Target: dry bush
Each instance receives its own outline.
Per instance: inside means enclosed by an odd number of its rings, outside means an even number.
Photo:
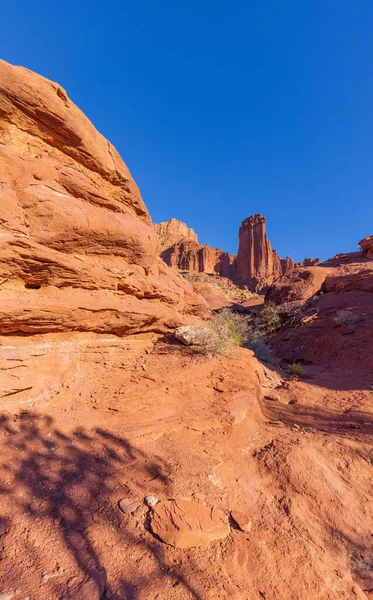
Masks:
[[[252,325],[255,330],[262,335],[273,333],[279,329],[281,325],[281,320],[279,312],[279,307],[270,302],[264,305],[261,311],[257,313],[253,320],[253,324]]]
[[[359,320],[359,316],[355,313],[353,311],[347,310],[342,310],[337,312],[337,314],[333,319],[336,324],[340,325],[344,324],[345,325],[352,325],[358,322]]]
[[[271,302],[266,303],[260,312],[254,314],[252,322],[252,327],[263,335],[271,334],[286,326],[294,327],[296,325],[301,322],[302,314],[301,308],[298,307],[290,303],[285,303],[281,305],[276,305]]]
[[[305,377],[306,373],[302,365],[298,362],[294,362],[290,367],[289,369],[289,373],[293,375],[295,375],[301,378]]]
[[[223,308],[222,310],[214,314],[210,320],[206,320],[204,326],[193,326],[193,338],[190,344],[195,352],[209,356],[218,354],[229,355],[233,352],[235,347],[246,345],[248,338],[248,320],[247,316],[236,313],[227,308]]]

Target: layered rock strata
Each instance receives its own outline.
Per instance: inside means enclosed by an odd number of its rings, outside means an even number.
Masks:
[[[72,103],[59,85],[25,69],[0,61],[0,194],[2,210],[0,218],[0,333],[30,332],[91,331],[123,334],[140,331],[164,331],[184,322],[182,314],[202,310],[205,302],[195,294],[190,285],[165,265],[158,257],[158,238],[137,186],[128,169],[115,149],[94,127],[84,114]]]
[[[216,248],[212,248],[205,244],[200,244],[198,238],[193,229],[188,228],[186,224],[174,219],[154,226],[160,237],[160,254],[165,263],[174,270],[212,274],[227,278],[241,287],[247,287],[254,291],[260,291],[266,288],[274,281],[294,268],[295,264],[291,258],[280,259],[276,251],[272,249],[266,233],[266,219],[260,213],[251,216],[243,221],[239,231],[239,247],[237,255],[228,253]],[[296,266],[317,264],[319,259],[305,259],[305,263],[297,263]]]

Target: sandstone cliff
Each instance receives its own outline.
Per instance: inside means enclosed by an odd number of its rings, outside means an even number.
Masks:
[[[182,241],[186,241],[187,240],[198,244],[198,237],[192,228],[190,228],[183,222],[172,217],[169,221],[156,224],[154,224],[155,231],[159,235],[160,243],[160,250],[162,251]]]
[[[182,312],[194,312],[203,306],[203,300],[196,295],[189,284],[170,270],[158,257],[158,239],[139,191],[128,169],[115,149],[94,127],[83,113],[72,103],[59,85],[25,69],[0,61],[0,192],[2,207],[0,222],[0,300],[0,333],[63,331],[72,330],[123,333],[142,330],[162,331],[183,321]]]
[[[235,255],[231,255],[217,248],[212,248],[206,244],[200,244],[196,233],[184,223],[176,219],[172,218],[168,222],[164,222],[154,225],[155,229],[159,236],[160,240],[159,246],[160,250],[160,255],[164,262],[174,270],[214,274],[226,277],[233,280],[235,276]]]
[[[160,249],[161,257],[168,266],[175,270],[213,274],[228,278],[236,284],[242,287],[247,287],[253,291],[260,291],[266,288],[274,281],[297,266],[318,264],[319,259],[305,259],[304,263],[294,263],[290,257],[281,260],[276,251],[272,249],[266,234],[266,219],[260,213],[249,217],[242,222],[239,232],[239,249],[237,255],[227,253],[217,248],[212,248],[205,244],[199,244],[197,234],[184,223],[175,219],[155,225],[156,232],[160,235]]]

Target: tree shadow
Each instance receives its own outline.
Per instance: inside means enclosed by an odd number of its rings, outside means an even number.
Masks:
[[[79,596],[79,586],[84,578],[108,568],[109,564],[103,564],[91,527],[96,520],[113,531],[119,542],[140,547],[151,556],[153,567],[152,574],[126,578],[122,576],[114,582],[109,579],[105,587],[113,600],[137,600],[154,579],[156,570],[160,578],[166,576],[177,582],[192,599],[201,599],[181,569],[167,566],[163,546],[144,528],[138,537],[127,525],[129,517],[118,510],[117,502],[123,495],[125,472],[130,479],[134,473],[144,481],[153,481],[152,489],[162,497],[172,497],[172,486],[169,476],[169,467],[161,457],[149,457],[127,439],[101,428],[90,430],[80,428],[68,434],[57,428],[52,417],[31,412],[23,412],[18,415],[0,414],[0,508],[2,515],[0,521],[0,537],[12,528],[12,515],[21,514],[37,528],[42,526],[45,533],[52,532],[62,542],[64,550],[73,561],[81,576],[72,581],[70,589],[68,580],[57,583],[54,578],[48,581],[49,598],[87,598],[83,594]],[[39,561],[43,568],[43,556],[38,556],[39,549],[25,539],[23,549]],[[14,508],[11,514],[3,515],[3,509],[11,501]],[[2,572],[2,585],[9,583]],[[139,485],[136,490],[139,494],[144,491]],[[34,578],[34,574],[30,573],[27,577]],[[140,504],[145,494],[139,497]]]

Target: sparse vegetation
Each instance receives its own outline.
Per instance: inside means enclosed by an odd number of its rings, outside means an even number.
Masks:
[[[340,310],[334,318],[334,322],[338,325],[352,325],[358,322],[359,320],[359,316],[354,312],[350,310]]]
[[[301,363],[297,362],[295,362],[290,366],[289,371],[289,372],[291,375],[295,375],[301,378],[305,377],[306,373]]]
[[[220,288],[224,293],[236,303],[240,303],[246,300],[257,296],[258,295],[250,291],[247,287],[241,288],[237,286],[231,281],[229,279],[212,274],[192,274],[187,272],[183,272],[182,275],[186,280],[192,283],[205,284],[209,286],[213,285]]]
[[[253,319],[254,328],[263,335],[271,334],[285,326],[294,326],[301,321],[302,314],[301,309],[289,303],[278,305],[270,302],[265,304],[260,312],[255,312]]]
[[[245,346],[248,340],[248,317],[234,312],[227,308],[223,308],[222,310],[214,314],[210,319],[206,320],[204,326],[193,326],[193,338],[190,344],[195,352],[209,356],[218,354],[229,355],[233,352],[235,347],[240,346]]]
[[[268,303],[260,310],[254,310],[248,314],[244,315],[228,308],[224,308],[217,312],[211,318],[206,318],[204,326],[193,326],[192,339],[190,344],[195,352],[209,356],[218,354],[230,355],[238,345],[251,349],[259,360],[269,363],[273,363],[273,354],[268,341],[271,335],[285,326],[293,327],[302,323],[302,313],[301,309],[290,304],[285,304],[278,306],[272,303]]]

